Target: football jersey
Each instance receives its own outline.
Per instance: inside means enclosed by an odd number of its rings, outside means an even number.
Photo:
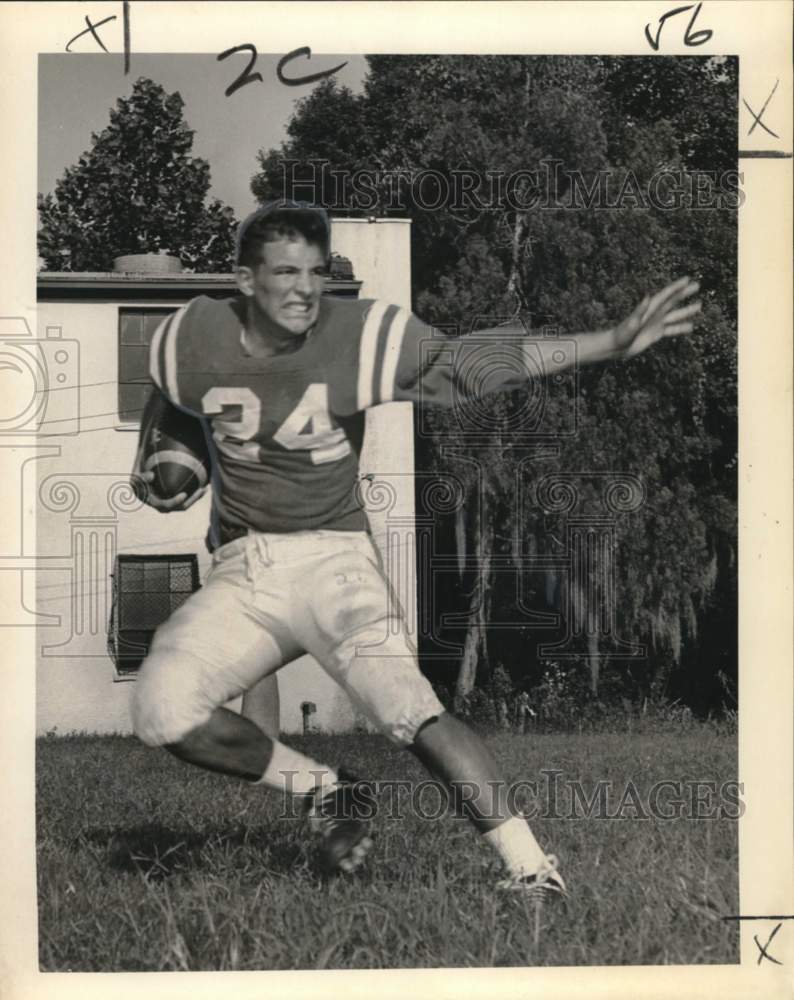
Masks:
[[[241,300],[198,297],[165,319],[152,338],[149,369],[154,382],[173,404],[209,422],[216,448],[215,508],[225,529],[289,532],[303,530],[366,530],[367,523],[356,488],[365,411],[372,406],[397,400],[444,405],[469,395],[482,395],[485,383],[489,391],[517,386],[529,378],[519,348],[511,365],[502,365],[484,381],[476,363],[467,367],[467,338],[444,338],[405,309],[377,300],[345,300],[322,296],[317,322],[297,350],[262,358],[253,357],[244,349]]]

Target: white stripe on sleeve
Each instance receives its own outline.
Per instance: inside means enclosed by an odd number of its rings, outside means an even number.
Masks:
[[[382,368],[380,388],[380,401],[385,403],[393,400],[394,394],[396,372],[407,324],[411,317],[411,312],[401,307],[392,318],[389,328]]]
[[[380,301],[374,301],[368,312],[361,335],[357,392],[357,408],[361,412],[373,405],[373,378],[378,335],[387,304]]]
[[[187,307],[183,307],[174,314],[173,321],[165,338],[164,363],[165,390],[171,401],[177,405],[180,405],[177,371],[176,353],[177,341],[180,325]]]
[[[163,376],[160,369],[159,360],[160,347],[164,331],[171,318],[171,313],[159,325],[156,330],[151,341],[149,351],[149,370],[150,376],[159,389],[163,390]]]

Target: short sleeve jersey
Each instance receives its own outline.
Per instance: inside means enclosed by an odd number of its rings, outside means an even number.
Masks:
[[[365,410],[395,399],[448,406],[454,398],[483,392],[464,378],[466,338],[444,338],[405,309],[379,300],[342,300],[324,296],[315,326],[297,350],[264,358],[251,357],[243,348],[240,300],[198,297],[167,318],[156,331],[150,350],[150,372],[154,382],[174,405],[210,422],[216,453],[216,509],[223,527],[278,532],[321,529],[365,530],[367,521],[357,496],[358,458],[363,438]],[[489,390],[515,387],[529,376],[520,363],[489,386]]]
[[[316,325],[298,350],[262,359],[250,356],[243,348],[239,302],[198,297],[167,318],[156,332],[151,345],[150,370],[154,382],[173,404],[209,422],[215,447],[215,507],[221,523],[226,528],[284,532],[324,528],[334,530],[365,530],[367,522],[357,495],[358,457],[363,439],[364,411],[370,406],[394,399],[402,341],[429,331],[406,310],[376,301],[345,301],[323,296]]]

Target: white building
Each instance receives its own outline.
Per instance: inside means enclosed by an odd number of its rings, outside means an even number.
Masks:
[[[209,561],[204,542],[209,516],[209,495],[187,511],[166,516],[138,504],[127,487],[137,442],[137,423],[129,416],[140,407],[140,388],[127,381],[144,371],[147,337],[163,313],[200,294],[234,294],[234,280],[230,275],[101,273],[39,273],[37,351],[47,373],[47,402],[36,443],[15,463],[20,478],[21,520],[35,508],[37,542],[35,610],[20,583],[20,624],[37,623],[37,732],[129,733],[129,701],[135,684],[119,678],[106,647],[113,563],[116,554],[198,554],[202,579]],[[410,404],[390,404],[369,412],[361,470],[388,495],[388,503],[373,506],[369,514],[376,540],[386,550],[391,580],[412,624],[415,608],[413,542],[413,430]],[[406,220],[345,220],[333,223],[333,250],[353,263],[354,279],[329,280],[328,293],[383,299],[410,307],[410,223]],[[344,731],[358,724],[346,695],[308,656],[280,671],[282,729],[290,733],[302,729],[301,702],[317,705],[311,724],[328,731]]]

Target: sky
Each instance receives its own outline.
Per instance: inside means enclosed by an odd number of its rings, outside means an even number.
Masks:
[[[38,191],[45,194],[53,191],[58,177],[91,146],[91,134],[109,125],[109,112],[119,97],[129,96],[135,79],[145,76],[162,85],[170,93],[178,90],[185,103],[182,114],[195,133],[193,154],[210,162],[212,182],[210,194],[232,206],[240,220],[257,206],[250,190],[250,179],[258,170],[257,151],[279,145],[286,135],[286,125],[297,101],[311,93],[316,84],[286,86],[277,79],[276,66],[283,54],[259,54],[251,72],[259,72],[263,79],[242,86],[227,98],[223,91],[243,72],[250,57],[248,53],[235,54],[219,62],[214,54],[132,54],[129,76],[124,75],[121,54],[43,54],[39,58],[38,143]],[[308,60],[297,57],[283,73],[297,78],[348,62],[335,76],[338,82],[360,92],[367,67],[363,56],[337,56],[322,54]]]

